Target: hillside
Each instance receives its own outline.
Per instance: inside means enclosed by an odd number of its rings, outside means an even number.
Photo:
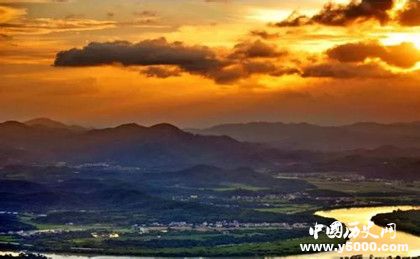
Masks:
[[[192,129],[191,132],[204,135],[224,135],[229,136],[241,141],[264,143],[276,148],[287,149],[298,149],[324,151],[339,151],[364,148],[371,149],[386,145],[406,148],[411,147],[420,148],[420,123],[416,122],[410,123],[378,124],[380,123],[359,123],[341,126],[321,126],[305,123],[287,123],[251,122],[253,123],[224,124],[205,129],[197,130]]]
[[[127,124],[112,128],[98,129],[83,131],[76,131],[61,127],[41,127],[37,124],[33,126],[18,122],[9,121],[0,124],[0,160],[3,164],[18,163],[40,163],[45,164],[58,162],[79,163],[87,163],[104,162],[132,166],[138,166],[146,168],[184,168],[198,164],[211,164],[217,166],[235,167],[240,166],[257,166],[266,164],[264,158],[258,156],[259,149],[258,145],[245,144],[224,136],[201,136],[185,132],[170,124],[162,124],[146,127],[135,124]]]

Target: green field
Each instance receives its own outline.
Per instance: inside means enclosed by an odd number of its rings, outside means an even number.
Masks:
[[[411,183],[392,181],[394,182],[382,182],[370,181],[356,182],[348,181],[350,182],[338,181],[328,181],[323,179],[315,178],[306,178],[304,179],[317,187],[317,188],[321,189],[325,189],[337,191],[344,192],[352,194],[362,193],[379,192],[377,193],[386,192],[419,192],[420,188],[420,182],[416,181]]]
[[[243,189],[242,190],[254,191],[269,190],[269,188],[260,187],[243,184],[239,184],[239,183],[237,184],[230,184],[225,187],[215,188],[213,188],[213,190],[222,192],[225,191],[231,191]]]
[[[267,212],[282,213],[291,214],[304,212],[308,211],[312,211],[321,208],[315,205],[305,204],[285,204],[278,207],[273,208],[269,208],[257,209],[258,211]]]
[[[250,242],[246,243],[208,246],[163,247],[149,248],[134,245],[133,241],[128,239],[123,239],[119,241],[123,243],[127,241],[127,245],[119,246],[113,246],[113,243],[106,239],[102,238],[93,239],[91,238],[76,238],[63,242],[53,241],[51,240],[47,243],[50,245],[47,250],[51,252],[69,252],[68,245],[83,248],[89,248],[90,252],[97,254],[101,254],[106,246],[106,253],[110,255],[123,255],[152,256],[217,256],[222,256],[226,257],[233,256],[281,256],[286,255],[301,254],[300,244],[305,243],[332,243],[336,244],[345,242],[341,239],[331,239],[321,236],[318,240],[314,240],[312,237],[294,238],[282,240],[266,242]],[[190,232],[186,238],[190,239],[194,237]],[[180,242],[186,242],[182,239],[179,239]],[[77,249],[73,249],[73,252],[77,252]],[[223,238],[221,235],[216,238]]]
[[[13,236],[5,235],[4,236],[0,236],[0,242],[15,242],[16,240]]]

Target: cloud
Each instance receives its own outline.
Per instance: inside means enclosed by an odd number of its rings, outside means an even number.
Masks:
[[[420,61],[420,51],[411,43],[401,43],[400,45],[388,46],[384,46],[374,40],[373,42],[366,42],[352,43],[340,45],[330,49],[327,51],[327,55],[332,59],[342,62],[362,62],[369,58],[378,58],[390,65],[403,68],[408,68],[413,67],[416,63]]]
[[[405,8],[398,13],[398,19],[400,24],[406,26],[420,26],[420,1],[418,0],[408,0],[408,1]]]
[[[308,77],[329,78],[344,79],[351,79],[355,78],[359,79],[368,78],[382,79],[391,78],[400,78],[404,75],[415,75],[416,71],[397,72],[389,67],[390,66],[406,69],[414,67],[420,60],[420,51],[411,43],[402,43],[398,45],[389,46],[385,46],[376,41],[371,41],[367,42],[349,43],[336,46],[326,51],[327,58],[319,63],[315,60],[308,64],[301,66],[301,71],[300,75],[305,78]]]
[[[193,72],[206,71],[214,69],[218,66],[220,66],[220,62],[216,58],[215,54],[210,48],[199,46],[186,46],[180,42],[175,42],[171,43],[167,42],[165,38],[160,38],[153,40],[146,40],[135,44],[124,41],[109,42],[103,43],[93,42],[81,49],[73,49],[66,51],[59,52],[56,57],[54,66],[88,66],[107,65],[117,63],[127,66],[140,65],[138,66],[161,65],[174,65],[179,66],[187,71]]]
[[[256,40],[258,41],[250,42],[243,42],[238,44],[234,46],[234,51],[230,56],[230,58],[269,58],[282,56],[286,54],[286,52],[277,50],[277,47],[274,45],[270,45],[260,40]]]
[[[331,26],[345,26],[357,22],[361,22],[369,20],[375,20],[383,24],[387,23],[391,19],[388,13],[394,6],[394,0],[362,0],[360,1],[352,0],[349,4],[345,5],[331,2],[325,5],[323,9],[317,14],[311,17],[300,15],[295,12],[287,19],[275,25],[282,27],[287,26],[298,26],[316,23]]]
[[[0,6],[0,33],[6,35],[12,36],[14,35],[27,34],[31,35],[46,34],[53,32],[74,31],[96,30],[115,27],[117,24],[115,21],[87,19],[82,17],[73,16],[71,15],[62,19],[50,18],[28,18],[26,15],[27,13],[25,9],[12,7]]]
[[[283,55],[287,52],[277,50],[276,46],[267,44],[259,40],[252,42],[247,41],[238,44],[226,55],[220,55],[214,50],[205,46],[189,46],[179,42],[169,42],[164,38],[150,40],[145,40],[138,43],[132,43],[124,41],[108,42],[103,43],[93,42],[81,49],[71,49],[57,53],[54,64],[56,66],[73,67],[94,66],[118,64],[125,66],[147,66],[140,70],[148,76],[153,76],[163,78],[171,76],[177,76],[182,72],[198,75],[211,79],[218,83],[225,84],[249,77],[255,74],[265,74],[275,76],[280,76],[286,74],[297,73],[295,69],[286,68],[276,65],[275,60],[269,61],[266,59],[276,59]],[[267,61],[261,61],[262,58]]]
[[[315,22],[311,20],[311,18],[305,15],[298,14],[300,13],[296,11],[294,11],[284,20],[275,24],[275,26],[282,27],[296,27],[305,25],[309,25],[314,23]]]
[[[83,31],[100,30],[118,27],[130,26],[131,27],[158,27],[157,23],[159,18],[155,12],[149,11],[135,12],[133,13],[137,18],[130,21],[116,21],[111,18],[115,16],[115,13],[110,11],[106,13],[107,20],[100,20],[85,18],[84,15],[76,14],[70,14],[62,18],[46,18],[40,17],[36,18],[28,16],[25,8],[18,8],[18,3],[23,3],[23,1],[18,1],[11,4],[6,4],[7,6],[0,5],[0,34],[11,36],[18,35],[42,35],[56,32],[79,31]],[[65,0],[48,1],[31,1],[31,3],[64,2],[68,2]],[[10,2],[2,0],[5,4]]]
[[[135,19],[127,21],[116,21],[112,19],[115,15],[115,13],[111,11],[106,12],[107,20],[100,20],[85,18],[84,15],[76,14],[69,14],[62,18],[49,18],[39,17],[35,18],[27,15],[27,9],[24,4],[27,3],[59,3],[70,2],[70,0],[36,0],[16,1],[0,0],[0,34],[11,36],[18,35],[42,35],[56,32],[79,31],[101,30],[118,27],[123,27],[127,26],[132,27],[163,27],[156,24],[159,22],[159,18],[156,12],[147,10],[137,12],[133,12]]]
[[[19,18],[25,15],[26,15],[26,10],[24,9],[8,7],[4,6],[0,6],[0,25],[1,27],[1,23],[5,23]]]
[[[207,47],[201,46],[187,46],[180,42],[169,43],[165,38],[150,40],[145,40],[135,44],[124,41],[109,42],[103,43],[93,42],[89,44],[82,49],[72,49],[57,53],[54,66],[90,66],[109,65],[117,63],[126,66],[159,66],[166,65],[179,67],[182,70],[192,74],[197,74],[212,78],[223,66],[222,61],[216,57],[216,53]],[[145,72],[150,75],[156,75],[163,72],[153,68]]]
[[[17,4],[24,3],[28,4],[37,3],[62,3],[69,2],[72,0],[0,0],[0,4]]]
[[[205,0],[205,2],[210,3],[227,3],[231,1],[229,0]]]
[[[225,84],[231,83],[239,80],[243,78],[247,78],[255,74],[261,74],[278,77],[285,75],[298,74],[299,72],[297,69],[285,67],[278,66],[273,63],[253,60],[248,60],[248,61],[237,63],[221,68],[220,70],[213,74],[213,78],[216,83]]]
[[[176,77],[181,76],[182,71],[176,67],[175,68],[173,67],[171,68],[167,66],[149,66],[141,70],[142,73],[149,77],[165,78],[172,77]]]
[[[403,74],[389,71],[383,63],[377,62],[380,60],[390,65],[401,68],[412,68],[420,59],[420,54],[413,44],[408,43],[392,46],[384,46],[375,41],[369,42],[352,43],[339,45],[326,51],[327,58],[322,61],[313,60],[308,63],[294,63],[284,58],[289,54],[285,51],[279,50],[276,45],[272,45],[260,40],[252,41],[245,41],[237,44],[229,51],[218,52],[214,49],[204,46],[190,46],[180,42],[169,42],[164,38],[145,40],[138,43],[132,43],[123,41],[99,43],[93,42],[81,49],[71,49],[57,53],[54,66],[62,66],[75,67],[109,65],[118,64],[125,66],[142,66],[140,72],[150,77],[166,78],[179,75],[183,72],[208,78],[219,84],[230,84],[242,79],[248,78],[254,75],[264,75],[276,77],[293,74],[297,74],[303,77],[322,77],[346,79],[355,78],[388,78]]]
[[[270,40],[279,38],[281,36],[277,33],[270,33],[266,31],[262,30],[254,30],[249,33],[253,36],[259,37],[265,40]]]
[[[139,17],[155,17],[157,16],[157,12],[148,10],[144,10],[142,11],[137,11],[133,12],[133,15]]]
[[[0,34],[0,40],[7,40],[11,39],[11,37],[5,34]]]
[[[340,62],[331,62],[329,63],[325,63],[313,65],[308,66],[304,67],[301,76],[304,77],[319,77],[343,79],[360,78],[377,78],[379,79],[395,77],[397,75],[389,71],[374,63],[370,64],[338,63]]]

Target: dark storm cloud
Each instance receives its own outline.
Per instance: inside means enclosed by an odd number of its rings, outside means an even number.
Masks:
[[[182,72],[203,76],[211,79],[218,83],[230,83],[250,76],[254,74],[266,74],[274,76],[280,76],[286,74],[296,73],[296,70],[277,66],[275,60],[269,59],[276,59],[286,54],[286,52],[278,50],[275,45],[270,45],[259,40],[252,42],[244,42],[236,45],[229,54],[224,57],[218,56],[215,50],[204,46],[188,46],[180,42],[169,42],[163,38],[143,41],[134,44],[126,41],[108,42],[103,43],[93,42],[81,49],[71,49],[57,53],[54,66],[74,67],[93,66],[119,64],[126,66],[147,66],[141,70],[145,75],[163,78],[173,76],[177,76]],[[262,59],[266,61],[258,61]]]
[[[361,42],[357,43],[351,43],[337,46],[327,51],[327,55],[332,59],[342,62],[362,62],[369,58],[378,58],[390,65],[391,65],[403,68],[410,68],[420,61],[420,51],[411,43],[401,43],[400,45],[390,46],[384,46],[376,42]]]
[[[217,69],[221,65],[214,52],[210,48],[199,46],[186,46],[179,42],[169,43],[163,38],[152,40],[147,40],[134,44],[129,42],[123,41],[101,43],[95,42],[90,43],[82,49],[72,49],[60,52],[56,56],[54,66],[93,66],[114,64],[117,63],[126,66],[131,66],[136,65],[140,66],[159,65],[174,65],[192,73],[203,73]]]
[[[282,27],[285,26],[298,26],[311,24],[315,23],[332,26],[345,26],[358,21],[376,20],[383,24],[387,23],[390,19],[390,18],[387,12],[393,7],[394,1],[392,0],[365,0],[359,1],[353,0],[347,5],[336,4],[331,2],[325,5],[323,9],[317,14],[311,17],[300,15],[294,13],[287,19],[275,25]]]

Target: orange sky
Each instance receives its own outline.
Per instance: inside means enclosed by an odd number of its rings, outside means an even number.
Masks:
[[[36,117],[48,117],[66,122],[94,126],[114,125],[125,122],[136,122],[147,125],[162,122],[173,123],[183,127],[201,127],[227,122],[262,121],[308,122],[324,124],[337,124],[365,121],[387,122],[420,120],[420,2],[416,0],[362,0],[351,2],[341,0],[327,6],[328,1],[316,0],[287,1],[281,0],[152,0],[0,0],[0,120],[24,120]]]

